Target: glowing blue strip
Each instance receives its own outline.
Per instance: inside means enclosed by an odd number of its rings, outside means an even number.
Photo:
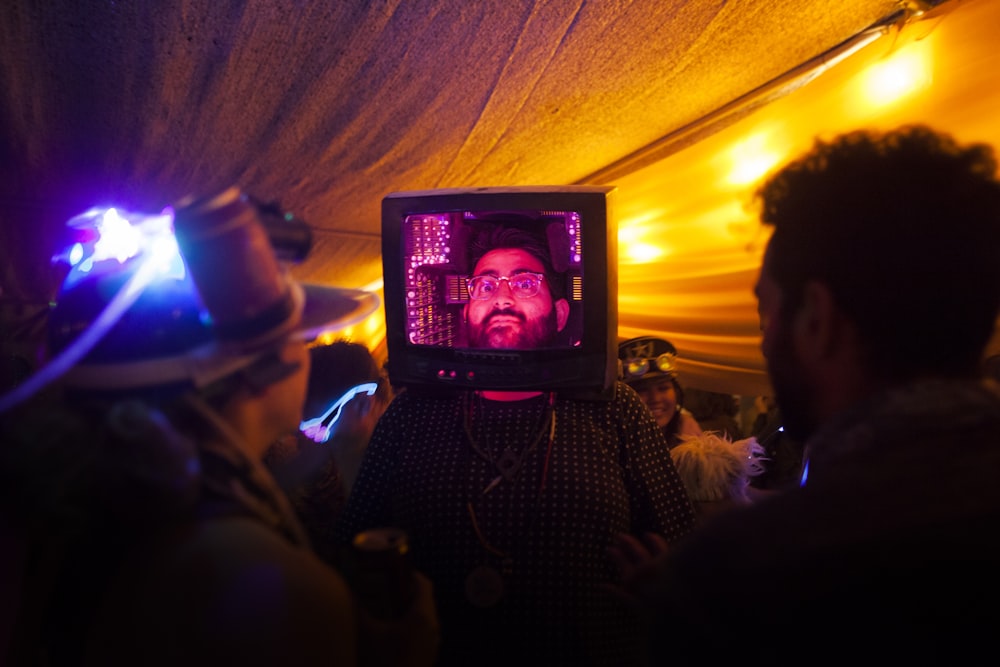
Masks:
[[[299,429],[309,438],[318,443],[323,443],[329,440],[332,428],[340,416],[343,406],[360,393],[365,393],[370,396],[374,394],[378,387],[378,383],[370,382],[354,386],[338,399],[319,417],[301,422]],[[328,425],[323,423],[329,421]]]
[[[146,259],[87,329],[71,344],[45,366],[13,390],[0,397],[0,414],[30,397],[66,373],[93,348],[135,302],[149,284],[162,274],[157,262]]]

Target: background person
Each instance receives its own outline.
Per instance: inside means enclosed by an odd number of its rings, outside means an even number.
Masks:
[[[344,507],[374,428],[393,396],[392,389],[375,359],[365,345],[347,340],[339,340],[329,344],[309,347],[310,369],[304,412],[308,418],[295,431],[282,437],[268,449],[264,461],[290,499],[309,536],[313,547],[322,558],[332,564],[337,563],[341,552],[333,537],[333,528]]]
[[[769,396],[757,396],[755,402],[758,412],[751,427],[751,437],[754,437],[764,450],[764,471],[751,479],[752,489],[768,492],[779,491],[798,486],[801,481],[803,470],[803,442],[791,436],[784,427],[784,419],[776,400]]]
[[[744,439],[743,432],[739,425],[739,397],[732,394],[687,387],[684,392],[684,409],[689,412],[696,421],[703,432],[713,431],[733,441]]]
[[[981,363],[1000,308],[1000,185],[993,148],[982,144],[962,144],[925,126],[910,126],[887,132],[854,132],[816,144],[810,152],[773,175],[760,189],[763,223],[773,226],[755,290],[759,303],[763,350],[772,386],[791,436],[805,440],[805,483],[709,523],[689,539],[670,548],[659,567],[650,567],[644,545],[625,535],[617,548],[637,594],[650,596],[654,616],[650,637],[653,664],[845,664],[864,654],[866,661],[926,665],[979,663],[995,649],[993,637],[1000,613],[986,602],[1000,596],[1000,485],[1000,395],[981,376]],[[780,634],[777,641],[761,639],[772,631]]]
[[[90,258],[70,270],[47,323],[53,360],[43,369],[62,369],[39,392],[1,413],[0,496],[8,539],[21,546],[15,642],[8,656],[13,664],[78,665],[247,665],[384,664],[390,642],[361,642],[359,636],[390,634],[414,665],[431,665],[436,649],[436,620],[429,582],[420,578],[420,595],[407,616],[392,624],[376,623],[360,612],[343,578],[316,557],[288,501],[260,460],[273,441],[300,423],[310,361],[303,339],[348,323],[374,310],[378,299],[365,292],[297,284],[277,262],[256,209],[235,187],[215,196],[179,205],[174,215],[134,216],[111,208],[74,225],[91,224],[97,239]],[[113,233],[126,230],[141,252],[124,260],[99,253],[113,244]],[[164,257],[161,250],[179,245],[183,253]]]
[[[639,665],[638,620],[631,609],[605,591],[605,584],[620,582],[619,571],[605,551],[619,531],[655,531],[674,541],[693,528],[695,515],[669,457],[663,435],[633,390],[618,382],[612,399],[581,399],[546,391],[464,391],[435,393],[409,388],[395,398],[377,425],[337,533],[344,544],[360,530],[382,525],[400,526],[410,535],[412,562],[433,580],[442,626],[441,665]],[[475,346],[522,349],[544,346],[565,326],[567,309],[560,277],[553,271],[546,239],[517,226],[488,225],[472,238],[468,302],[465,315]]]
[[[670,449],[680,443],[683,436],[701,435],[703,430],[692,414],[684,408],[684,391],[677,376],[676,363],[677,351],[671,342],[651,336],[642,336],[619,343],[618,354],[621,365],[620,378],[636,391],[664,433]]]

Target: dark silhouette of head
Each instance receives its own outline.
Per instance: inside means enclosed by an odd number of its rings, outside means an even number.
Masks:
[[[997,163],[991,147],[984,144],[959,145],[953,138],[918,124],[883,133],[856,131],[827,142],[817,141],[811,152],[780,170],[757,190],[763,223],[774,227],[765,258],[768,274],[782,289],[784,313],[793,313],[801,304],[803,287],[809,280],[824,283],[858,328],[870,373],[889,381],[902,381],[925,375],[953,377],[976,373],[1000,309],[1000,184],[996,179]]]

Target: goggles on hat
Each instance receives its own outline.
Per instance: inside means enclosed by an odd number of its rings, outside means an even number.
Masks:
[[[657,370],[664,373],[672,375],[676,373],[676,354],[667,352],[653,358],[631,358],[625,361],[623,365],[626,379],[636,379],[640,378],[650,371]]]

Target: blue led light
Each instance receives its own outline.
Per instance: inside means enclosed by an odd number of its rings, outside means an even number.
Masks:
[[[134,213],[111,207],[103,209],[95,208],[73,218],[66,225],[86,236],[85,240],[76,241],[64,254],[57,258],[68,262],[72,268],[66,278],[66,287],[70,287],[89,273],[96,271],[118,271],[120,266],[132,260],[140,260],[151,263],[151,267],[159,277],[183,280],[185,273],[184,264],[173,232],[173,211],[169,208],[157,215]]]
[[[185,280],[186,273],[173,230],[173,211],[170,207],[156,215],[133,213],[115,208],[93,208],[67,221],[67,226],[75,230],[77,239],[60,255],[53,256],[53,261],[66,261],[71,267],[64,280],[59,298],[91,276],[122,274],[126,278],[84,331],[46,365],[18,387],[0,397],[0,413],[5,411],[30,397],[66,373],[100,343],[102,339],[147,290],[156,288],[157,283],[167,286],[163,279]]]

